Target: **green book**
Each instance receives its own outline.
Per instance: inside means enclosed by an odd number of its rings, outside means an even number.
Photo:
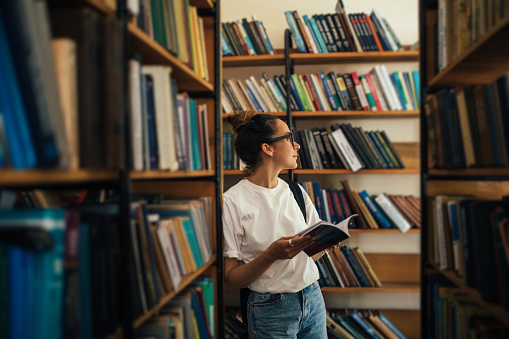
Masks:
[[[310,104],[305,93],[299,78],[297,74],[292,74],[291,77],[297,90],[298,94],[301,99],[301,101],[303,104],[305,111],[312,111],[311,105]]]
[[[375,131],[375,134],[379,140],[384,150],[393,164],[394,166],[394,168],[402,168],[400,164],[386,142],[380,131]]]

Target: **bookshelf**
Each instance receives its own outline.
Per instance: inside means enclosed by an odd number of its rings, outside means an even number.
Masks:
[[[410,229],[406,235],[395,229],[374,230],[368,229],[352,229],[352,238],[360,239],[354,243],[359,243],[372,265],[374,261],[379,265],[373,269],[383,275],[382,288],[348,288],[326,287],[322,288],[328,309],[351,308],[379,308],[410,338],[419,338],[421,313],[419,308],[420,280],[419,264],[421,259],[419,246],[421,229]],[[319,170],[305,169],[297,169],[292,172],[297,181],[320,181],[323,187],[341,187],[338,181],[346,179],[358,189],[389,191],[419,195],[418,179],[420,172],[420,145],[418,137],[420,110],[404,110],[402,111],[354,111],[304,112],[298,111],[267,113],[295,123],[296,129],[316,127],[328,127],[333,121],[345,122],[354,121],[356,125],[374,126],[381,124],[385,127],[391,124],[398,126],[390,131],[388,135],[397,140],[401,134],[401,141],[393,141],[395,146],[407,165],[405,169],[362,169],[354,173],[350,170],[338,169]],[[372,65],[383,63],[393,70],[417,68],[420,58],[420,52],[407,50],[396,52],[350,52],[319,54],[300,53],[289,47],[288,60],[285,64],[284,50],[277,50],[277,55],[242,56],[222,57],[223,79],[231,77],[241,80],[253,75],[259,79],[261,72],[266,72],[269,77],[275,74],[283,74],[285,65],[296,69],[296,73],[326,71],[333,70],[338,73],[351,71],[368,72]],[[225,190],[239,180],[242,176],[242,170],[223,170]],[[380,185],[380,182],[389,182],[394,179],[403,182],[392,187]],[[233,297],[226,295],[225,304],[234,305],[239,302]],[[398,258],[405,260],[399,272],[390,269],[390,267],[399,267],[396,263]],[[281,5],[281,13],[289,9],[293,9],[299,4]],[[393,242],[393,248],[386,246],[377,247],[377,242]],[[276,26],[279,37],[287,25],[283,23]],[[229,130],[226,119],[229,114],[223,114],[223,131]],[[232,12],[229,19],[238,18],[240,14]],[[309,9],[310,13],[317,13],[316,9]],[[282,176],[289,175],[288,171],[283,171]],[[404,247],[403,242],[412,245]],[[259,18],[264,13],[258,13]]]
[[[54,263],[55,269],[62,267],[61,281],[41,281],[55,286],[44,302],[37,301],[45,311],[28,309],[20,319],[10,319],[11,312],[4,312],[7,300],[17,307],[34,306],[3,298],[1,320],[3,324],[10,323],[10,329],[2,326],[0,337],[11,337],[6,331],[12,329],[12,336],[35,337],[39,335],[35,331],[40,330],[49,337],[75,337],[86,332],[90,337],[119,338],[132,338],[137,330],[147,324],[154,315],[159,315],[163,307],[191,285],[198,277],[210,277],[214,280],[213,301],[214,336],[218,338],[224,337],[221,325],[223,304],[222,287],[222,266],[221,231],[221,170],[215,157],[220,154],[220,119],[219,112],[220,64],[218,34],[220,1],[192,0],[190,4],[200,9],[200,17],[203,21],[204,44],[209,81],[205,80],[137,26],[130,7],[140,2],[108,0],[24,1],[22,7],[33,3],[46,4],[50,15],[47,24],[55,24],[54,11],[87,12],[103,21],[113,22],[122,28],[115,37],[122,41],[121,60],[115,60],[122,77],[117,91],[100,93],[101,99],[114,98],[126,103],[119,113],[122,146],[115,151],[125,156],[117,168],[111,169],[101,166],[95,170],[82,165],[74,169],[46,168],[14,169],[5,166],[0,169],[0,188],[5,199],[4,190],[16,192],[40,190],[49,193],[74,195],[88,191],[112,192],[112,200],[102,203],[95,200],[86,206],[73,206],[68,209],[79,209],[80,216],[73,227],[88,234],[88,222],[112,231],[99,239],[96,227],[87,236],[97,235],[84,247],[94,253],[86,264],[94,268],[76,273],[85,260],[67,257],[83,234],[75,235],[74,242],[65,242],[65,257],[62,249],[62,261]],[[203,125],[203,131],[207,130],[208,139],[204,138],[203,143],[210,154],[211,164],[207,170],[159,170],[131,171],[132,156],[131,129],[129,78],[130,54],[140,55],[141,65],[166,65],[172,68],[171,77],[175,79],[178,92],[186,92],[200,105],[206,106],[207,125]],[[210,198],[209,221],[210,243],[213,253],[198,269],[183,275],[180,284],[170,292],[162,294],[155,304],[142,314],[133,316],[139,295],[135,288],[133,243],[139,242],[132,235],[132,200],[137,193],[161,194],[167,199],[193,199],[201,196]],[[0,26],[5,24],[4,18],[15,6],[1,4]],[[0,228],[2,235],[2,261],[8,248],[4,222]],[[19,269],[22,275],[39,283],[42,277],[29,276],[31,271]],[[86,293],[78,290],[78,280],[80,285],[93,285]],[[5,126],[1,125],[1,146],[5,147]],[[7,277],[7,262],[3,260],[2,276]],[[107,55],[116,46],[101,46]],[[96,61],[102,66],[105,57],[102,53]],[[1,210],[2,223],[10,211]],[[91,308],[78,311],[79,304],[85,304]],[[101,106],[101,113],[108,117],[111,113]],[[64,219],[66,230],[71,228],[71,222]],[[91,318],[97,321],[93,328],[87,321]],[[47,325],[40,323],[48,319],[48,313],[52,318]],[[8,298],[7,291],[2,284],[2,294]],[[77,114],[83,114],[80,100]],[[95,42],[83,39],[82,43],[87,44]],[[99,267],[100,259],[108,264]],[[82,99],[82,93],[77,91],[78,99]],[[96,216],[86,220],[88,213]],[[35,316],[26,319],[27,312]],[[59,205],[56,213],[64,210]],[[99,286],[107,281],[110,286]],[[52,326],[43,332],[43,326]],[[97,303],[94,308],[87,303]],[[148,255],[148,247],[142,255]],[[1,83],[8,85],[3,77]],[[44,59],[48,63],[54,60]],[[108,71],[107,65],[102,71]],[[89,207],[95,211],[86,211]],[[62,295],[61,301],[56,295]]]
[[[500,280],[500,273],[508,263],[498,253],[497,248],[501,248],[496,239],[498,233],[491,218],[482,223],[477,219],[466,225],[461,199],[472,200],[500,201],[509,194],[509,169],[507,164],[492,165],[480,164],[473,166],[438,166],[431,161],[434,150],[444,151],[447,146],[434,143],[438,128],[436,124],[426,117],[425,104],[426,99],[432,99],[445,88],[476,88],[498,82],[507,73],[509,52],[501,42],[509,27],[507,11],[497,11],[486,3],[480,5],[491,19],[482,22],[472,18],[472,25],[459,32],[452,30],[445,34],[438,28],[442,38],[437,40],[433,25],[443,23],[446,33],[450,23],[439,15],[441,5],[436,2],[421,0],[420,5],[421,29],[421,58],[426,61],[421,63],[422,80],[421,137],[421,172],[423,224],[421,274],[421,302],[422,306],[421,319],[423,337],[433,337],[439,326],[444,327],[445,320],[441,318],[439,324],[429,316],[438,311],[436,304],[440,299],[447,305],[455,304],[465,308],[455,295],[438,298],[434,291],[444,291],[449,287],[466,296],[484,315],[499,322],[491,328],[497,328],[500,336],[506,336],[509,331],[509,312],[503,301],[507,284]],[[459,237],[452,233],[452,238],[444,238],[444,246],[437,243],[431,236],[442,234],[436,222],[439,205],[435,200],[437,196],[456,196],[451,205],[458,207],[458,223]],[[495,279],[483,273],[483,277],[473,282],[469,277],[468,270],[462,268],[469,252],[472,266],[487,265],[487,270]],[[475,231],[481,223],[489,236],[485,238],[477,238],[476,251],[466,244],[465,234]],[[446,326],[446,331],[475,331],[478,335],[482,331],[481,327],[467,326],[464,322],[467,318],[457,318],[463,326]],[[460,130],[461,135],[476,130],[460,128],[458,123],[453,122],[447,125],[440,123],[440,129],[449,132],[456,128]],[[450,265],[447,247],[454,243],[460,243],[461,249],[453,254],[454,265]],[[434,56],[447,54],[447,62],[440,70]],[[493,290],[500,288],[500,293],[494,298],[487,295],[487,284],[491,284]],[[496,264],[481,259],[481,250],[497,260]],[[471,212],[473,216],[485,210],[482,205],[473,205]],[[453,108],[446,111],[438,110],[440,117],[455,112]],[[486,102],[497,105],[497,97],[486,97]],[[454,49],[455,41],[465,41],[464,45]],[[435,255],[437,251],[446,254],[445,259]],[[450,223],[451,217],[445,217],[444,222]],[[470,316],[471,325],[475,320],[475,315]],[[504,95],[503,90],[497,90],[498,95]],[[446,0],[443,5],[448,6],[451,2]],[[492,143],[489,152],[495,152]],[[455,223],[451,225],[453,231],[457,228]],[[480,105],[473,110],[478,113]],[[447,229],[442,233],[448,237]],[[480,24],[484,30],[477,30]],[[475,154],[475,162],[480,159]],[[495,125],[503,122],[496,120]],[[486,114],[492,114],[491,108]],[[490,128],[490,134],[496,133]],[[458,105],[462,102],[457,98]]]

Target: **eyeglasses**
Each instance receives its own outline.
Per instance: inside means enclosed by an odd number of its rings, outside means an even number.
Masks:
[[[292,132],[289,132],[284,135],[267,140],[266,143],[270,143],[275,142],[280,140],[289,139],[290,139],[291,143],[292,143],[292,147],[294,147],[294,137]]]

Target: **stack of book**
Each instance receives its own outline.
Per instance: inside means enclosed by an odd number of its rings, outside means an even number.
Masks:
[[[198,333],[198,338],[213,338],[215,326],[214,323],[214,279],[209,277],[199,277],[194,281],[185,290],[181,292],[159,310],[158,314],[150,318],[134,331],[134,338],[150,337],[163,338],[195,338],[195,328]]]
[[[125,150],[122,89],[124,81],[124,73],[119,60],[123,60],[123,36],[122,23],[112,18],[103,17],[89,8],[61,8],[48,11],[45,2],[30,2],[10,2],[2,6],[3,19],[0,25],[0,109],[2,116],[0,127],[0,167],[8,167],[16,169],[26,169],[35,167],[69,169],[123,169]]]
[[[137,17],[136,15],[137,26],[158,43],[169,51],[198,74],[202,78],[208,81],[209,77],[205,44],[204,29],[203,19],[199,16],[197,7],[190,5],[189,1],[179,0],[158,1],[148,0],[140,0],[137,9]]]
[[[327,310],[327,332],[330,338],[346,338],[350,339],[357,338],[393,338],[406,339],[406,336],[379,310],[367,310],[346,309],[342,310]]]
[[[145,313],[158,304],[161,298],[173,291],[177,291],[184,276],[193,272],[206,264],[213,255],[211,233],[212,226],[211,213],[211,199],[205,197],[200,199],[176,201],[162,200],[162,195],[147,195],[143,197],[152,203],[147,204],[145,199],[132,203],[131,237],[133,244],[135,278],[133,282],[133,295],[137,296],[135,300],[134,314],[138,316]]]
[[[376,195],[369,195],[366,190],[360,191],[352,190],[347,180],[341,180],[342,189],[322,189],[319,182],[299,182],[310,197],[321,219],[336,224],[353,214],[360,215],[353,221],[353,225],[359,228],[374,229],[381,229],[396,228],[404,232],[414,227],[421,228],[420,198],[412,196],[395,195],[383,193]]]
[[[428,228],[430,241],[427,249],[428,257],[441,269],[455,271],[465,284],[479,290],[481,296],[485,301],[499,304],[509,310],[509,202],[505,200],[484,200],[469,196],[436,195],[430,197],[430,203],[434,213]]]
[[[341,246],[328,251],[316,262],[320,275],[319,283],[323,287],[380,287],[382,284],[359,247],[351,248],[345,246]]]
[[[509,336],[509,332],[507,324],[503,323],[484,308],[478,304],[477,299],[470,296],[453,284],[442,275],[431,274],[427,278],[427,305],[436,311],[433,317],[427,317],[427,328],[432,329],[430,336],[436,338],[443,337],[447,337],[448,333],[457,333],[457,337],[467,337],[471,334],[476,333],[474,335],[501,338],[505,338]]]
[[[398,51],[403,49],[401,43],[389,24],[380,14],[380,12],[375,8],[370,15],[363,13],[356,13],[348,14],[345,9],[341,0],[339,0],[336,7],[336,13],[326,14],[316,14],[311,17],[307,15],[300,16],[298,11],[286,11],[285,16],[296,45],[299,52],[308,53],[351,52],[386,51]]]
[[[202,170],[211,169],[212,165],[210,153],[208,127],[208,113],[206,104],[199,104],[185,93],[177,93],[177,83],[171,76],[171,66],[158,66],[152,65],[140,66],[140,62],[135,58],[130,61],[130,83],[132,143],[133,161],[132,168],[137,171],[146,170]]]
[[[264,26],[262,22],[253,15],[252,20],[248,22],[246,18],[230,22],[222,22],[221,40],[222,56],[262,55],[273,55],[277,53],[273,48]]]
[[[360,169],[379,169],[383,168],[398,169],[406,168],[405,166],[385,131],[365,131],[360,127],[352,127],[350,123],[335,123],[331,126],[332,132],[330,133],[324,128],[314,128],[311,130],[304,130],[296,131],[295,136],[295,140],[301,145],[301,149],[299,150],[301,167],[309,169],[328,169],[341,168],[349,169],[355,172]]]
[[[0,326],[0,337],[33,338],[43,335],[48,338],[79,337],[104,337],[115,334],[119,325],[118,303],[121,291],[119,283],[120,279],[116,274],[120,260],[118,254],[120,249],[114,235],[118,234],[118,205],[110,204],[89,204],[85,205],[74,205],[66,209],[33,209],[1,210],[0,215],[0,230],[2,242],[0,246],[0,283],[1,287],[0,322],[9,326]]]
[[[425,103],[426,122],[429,138],[429,146],[433,168],[497,167],[509,167],[509,137],[505,134],[509,129],[509,76],[505,75],[492,83],[483,85],[468,86],[463,88],[443,89],[435,95],[428,97]]]
[[[294,111],[362,111],[415,110],[420,108],[419,91],[419,71],[389,73],[385,65],[377,65],[369,72],[361,75],[356,72],[337,74],[331,71],[326,74],[322,71],[315,74],[292,74],[288,80],[290,85],[290,108]],[[228,113],[241,110],[251,110],[257,112],[286,112],[287,101],[286,84],[287,79],[281,75],[275,75],[271,79],[263,72],[260,86],[253,75],[244,82],[234,79],[227,79],[223,80],[222,104],[224,113]]]

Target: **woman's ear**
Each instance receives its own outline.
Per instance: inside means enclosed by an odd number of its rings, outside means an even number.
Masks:
[[[273,156],[273,150],[271,146],[269,144],[265,143],[263,144],[262,145],[262,152],[267,155],[271,157]]]

